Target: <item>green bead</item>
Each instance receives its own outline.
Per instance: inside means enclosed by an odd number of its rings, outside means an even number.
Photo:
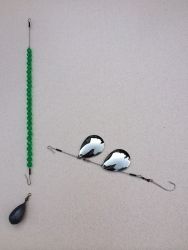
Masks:
[[[31,166],[32,164],[32,159],[28,158],[27,159],[27,164]]]
[[[32,107],[32,104],[31,106],[32,102],[32,96],[28,95],[27,98],[27,106]]]
[[[28,130],[29,133],[31,131],[32,133],[32,118],[31,117],[27,118],[29,119],[27,122],[27,126],[29,127]]]
[[[29,97],[27,99],[27,108],[30,108],[32,111],[32,99],[33,98]]]
[[[32,168],[32,162],[28,162],[27,165],[28,168]]]
[[[27,100],[27,109],[33,110],[32,109],[32,104],[31,106],[32,102],[32,98],[30,97],[28,97]]]
[[[31,159],[32,161],[32,148],[30,149],[28,149],[27,152],[28,159]]]
[[[27,116],[27,126],[29,126],[30,127],[28,131],[28,132],[31,131],[32,131],[32,117],[31,116]]]
[[[32,107],[30,106],[28,106],[27,109],[28,112],[32,112]]]
[[[27,52],[30,53],[32,52],[32,49],[31,48],[27,48]]]
[[[29,131],[27,135],[27,136],[32,137],[32,132]],[[29,138],[28,143],[31,143],[32,139],[30,139]]]
[[[27,122],[31,124],[32,122],[32,112],[28,111],[27,112],[27,119],[28,121]]]
[[[31,126],[32,126],[32,116],[28,114],[27,115],[27,124]]]

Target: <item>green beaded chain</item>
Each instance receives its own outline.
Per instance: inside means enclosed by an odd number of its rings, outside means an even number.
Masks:
[[[27,166],[28,168],[32,168],[32,52],[31,48],[28,48],[27,51]]]
[[[29,179],[27,179],[27,182],[29,186],[31,183],[30,177],[31,173],[31,169],[33,165],[32,159],[33,155],[33,150],[32,145],[33,147],[33,141],[32,137],[33,135],[32,126],[33,122],[32,115],[32,50],[30,47],[30,35],[31,21],[29,18],[28,22],[29,34],[29,46],[27,49],[27,69],[26,73],[27,89],[26,87],[27,103],[26,107],[27,115],[27,156],[27,166],[29,170]]]

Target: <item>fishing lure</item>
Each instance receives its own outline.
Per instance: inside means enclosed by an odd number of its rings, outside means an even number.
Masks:
[[[32,161],[33,155],[33,151],[32,147],[33,142],[32,138],[33,136],[32,123],[33,125],[32,116],[32,50],[30,46],[30,34],[31,24],[31,20],[29,17],[28,22],[28,40],[27,57],[26,78],[26,97],[27,101],[26,106],[26,110],[27,116],[26,114],[27,138],[27,146],[26,150],[27,152],[27,156],[26,165],[29,171],[29,176],[25,175],[27,182],[28,185],[31,185],[31,169],[33,165]],[[17,224],[21,222],[24,217],[25,212],[26,208],[26,204],[29,199],[31,195],[31,193],[30,192],[26,198],[25,197],[25,202],[14,209],[9,216],[9,220],[11,224]]]
[[[131,160],[130,156],[126,150],[120,149],[113,150],[105,159],[102,164],[97,163],[89,159],[87,159],[100,154],[104,149],[104,141],[100,136],[96,135],[90,135],[85,139],[81,145],[80,150],[78,156],[66,152],[60,149],[50,146],[46,147],[52,152],[55,153],[55,151],[60,152],[67,155],[75,158],[78,159],[84,160],[85,162],[93,164],[101,167],[105,170],[127,174],[127,175],[141,179],[150,183],[152,183],[166,191],[174,191],[176,187],[175,183],[174,183],[170,181],[169,182],[172,186],[172,188],[168,188],[164,187],[153,180],[154,179],[147,178],[141,175],[132,173],[124,172],[129,166],[131,162]]]

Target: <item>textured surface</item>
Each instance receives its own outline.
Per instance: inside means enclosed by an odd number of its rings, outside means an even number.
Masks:
[[[188,1],[142,0],[112,0],[44,1],[0,0],[0,7],[0,87],[0,155],[1,163],[0,186],[0,249],[5,250],[116,250],[170,250],[186,250],[188,245],[188,162],[187,158],[188,142],[187,125],[188,59]],[[77,154],[84,138],[90,134],[99,134],[105,140],[105,151],[95,159],[100,163],[114,148],[123,148],[128,151],[132,159],[129,171],[151,177],[165,185],[168,179],[177,183],[177,191],[170,193],[163,191],[151,184],[128,176],[104,171],[100,167],[88,165],[59,153],[53,154],[45,148],[49,144]],[[33,50],[34,147],[32,186],[28,188],[24,175],[27,171],[26,164],[26,144],[25,53],[28,43],[27,17],[32,17],[33,24],[31,42]],[[16,226],[9,225],[8,214],[17,206],[23,202],[26,194],[32,192],[24,222]]]

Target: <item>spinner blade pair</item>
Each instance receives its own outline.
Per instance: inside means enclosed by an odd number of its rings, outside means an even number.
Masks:
[[[129,167],[130,163],[130,155],[125,150],[121,149],[117,149],[115,150],[114,150],[106,157],[104,161],[101,165],[103,168],[103,169],[111,171],[121,171],[125,170]],[[98,155],[102,153],[104,149],[104,141],[100,136],[96,135],[90,135],[84,140],[80,148],[79,154],[78,157],[80,159],[90,158]]]

